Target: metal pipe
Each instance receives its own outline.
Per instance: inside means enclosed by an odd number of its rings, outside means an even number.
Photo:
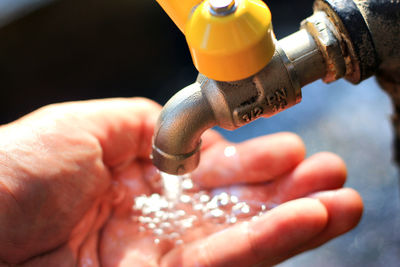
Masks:
[[[300,102],[301,98],[301,87],[315,80],[325,76],[325,65],[323,56],[319,51],[316,43],[306,30],[300,30],[299,32],[287,37],[276,44],[276,50],[272,59],[265,68],[253,76],[243,80],[232,82],[221,82],[210,79],[200,74],[196,82],[177,93],[164,107],[155,130],[153,141],[153,162],[161,171],[173,174],[182,174],[193,171],[198,165],[200,153],[201,135],[205,130],[217,125],[223,128],[232,130],[242,126],[260,117],[269,117]]]
[[[167,103],[164,107],[158,120],[153,139],[153,146],[152,159],[154,163],[161,171],[173,174],[183,174],[191,171],[197,167],[200,155],[201,136],[204,131],[216,125],[216,121],[212,110],[207,100],[201,90],[199,83],[194,83],[181,90],[172,98]]]

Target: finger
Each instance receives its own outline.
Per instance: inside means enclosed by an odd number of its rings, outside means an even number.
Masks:
[[[331,153],[323,152],[314,155],[300,163],[292,172],[284,175],[280,178],[276,179],[271,183],[265,183],[250,185],[245,184],[229,186],[216,189],[219,191],[224,191],[237,196],[244,201],[254,201],[272,205],[266,205],[271,206],[298,198],[304,197],[314,192],[335,189],[342,187],[346,179],[346,167],[342,159]]]
[[[329,219],[327,227],[317,236],[312,240],[311,240],[296,252],[297,253],[317,247],[342,234],[347,232],[355,227],[359,222],[361,218],[363,210],[363,205],[361,197],[355,190],[348,188],[344,188],[338,190],[321,192],[311,195],[310,197],[317,199],[326,207],[329,215]]]
[[[312,156],[301,163],[297,167],[294,171],[285,177],[276,181],[272,186],[273,193],[275,202],[281,203],[308,195],[314,192],[335,189],[342,187],[346,180],[347,174],[346,166],[342,159],[333,153],[326,152],[322,152]]]
[[[221,134],[220,134],[216,131],[212,129],[208,129],[210,130],[205,131],[202,136],[201,139],[202,142],[201,147],[201,151],[203,152],[208,149],[214,145],[218,143],[223,143],[228,144],[228,142],[223,138]]]
[[[116,99],[97,100],[74,102],[52,105],[43,108],[33,114],[36,117],[46,118],[71,127],[78,127],[88,132],[96,137],[101,146],[103,154],[103,161],[107,166],[112,167],[119,165],[135,157],[149,158],[151,150],[151,141],[155,124],[161,107],[154,102],[143,98],[137,98],[127,99],[120,98]],[[68,126],[62,129],[67,130]]]
[[[337,190],[321,192],[311,195],[310,197],[317,199],[324,205],[328,213],[328,221],[325,229],[309,241],[295,249],[291,251],[287,251],[286,255],[282,257],[281,261],[292,257],[307,250],[313,249],[346,232],[355,227],[358,223],[362,214],[363,206],[361,198],[357,192],[352,189],[345,188]],[[256,266],[266,266],[263,261],[261,264]]]
[[[252,183],[256,182],[267,181],[290,171],[304,159],[305,153],[305,148],[300,138],[296,135],[289,133],[280,133],[254,139],[237,145],[234,145],[219,141],[202,153],[200,163],[198,169],[193,174],[193,178],[196,182],[205,187],[214,187],[244,182],[248,182]]]
[[[116,166],[129,159],[134,157],[149,158],[151,151],[152,138],[155,124],[161,107],[156,103],[146,99],[136,98],[138,99],[124,99],[99,101],[91,104],[96,105],[97,108],[96,113],[91,113],[84,115],[88,120],[92,120],[91,131],[99,140],[104,152],[104,162],[110,166]]]
[[[287,252],[295,249],[299,246],[310,240],[318,234],[325,228],[328,218],[327,212],[324,206],[318,200],[306,199],[298,199],[284,204],[266,213],[257,220],[239,224],[225,230],[212,235],[205,239],[197,241],[186,246],[174,250],[167,254],[160,265],[164,267],[173,266],[207,266],[211,267],[226,266],[250,266],[266,259],[266,265],[271,265],[280,261],[286,256]]]

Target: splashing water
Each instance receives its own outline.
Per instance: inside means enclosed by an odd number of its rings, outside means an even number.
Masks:
[[[149,196],[145,195],[135,197],[133,208],[134,213],[133,220],[140,225],[139,231],[144,233],[153,235],[156,244],[166,240],[171,241],[178,245],[182,244],[190,240],[190,232],[194,232],[201,227],[203,232],[210,228],[212,233],[217,229],[221,229],[247,219],[256,219],[261,215],[271,208],[264,204],[241,201],[238,196],[223,192],[216,194],[207,191],[199,190],[194,184],[190,175],[176,176],[160,172],[160,177],[162,181],[163,187],[161,194],[155,193]]]

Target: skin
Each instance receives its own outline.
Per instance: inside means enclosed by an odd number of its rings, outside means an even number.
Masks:
[[[202,158],[199,167],[192,175],[195,183],[207,190],[219,189],[238,192],[243,199],[275,203],[279,205],[266,213],[257,220],[238,223],[222,231],[201,226],[185,245],[175,247],[171,244],[154,245],[154,238],[138,232],[138,225],[131,219],[134,196],[153,193],[155,189],[151,184],[158,176],[149,159],[153,129],[161,107],[145,98],[100,100],[59,104],[45,107],[0,128],[0,258],[4,266],[164,266],[267,266],[275,264],[304,251],[317,247],[355,227],[360,219],[363,208],[361,198],[354,190],[342,187],[346,179],[346,167],[339,157],[330,153],[320,153],[305,159],[305,148],[300,138],[291,133],[281,133],[259,138],[235,145],[237,153],[231,157],[222,156],[225,148],[231,144],[213,131],[206,132],[203,136]]]

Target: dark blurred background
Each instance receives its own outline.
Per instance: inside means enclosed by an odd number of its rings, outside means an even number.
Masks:
[[[65,101],[122,96],[145,96],[164,104],[177,90],[195,81],[196,74],[183,36],[154,0],[0,0],[0,123],[9,122],[46,104]],[[328,85],[318,81],[304,88],[302,103],[269,119],[260,119],[233,132],[218,129],[231,141],[241,141],[261,135],[281,131],[291,131],[300,135],[306,143],[309,155],[324,150],[332,151],[340,155],[347,163],[349,176],[347,185],[361,192],[366,207],[362,221],[356,229],[322,247],[287,261],[279,266],[400,266],[400,208],[398,174],[396,166],[392,162],[392,131],[390,123],[391,105],[389,99],[371,78],[356,87],[342,80]],[[279,39],[297,30],[301,20],[312,14],[312,0],[283,1],[271,0],[266,2],[271,9],[275,33]]]
[[[0,121],[4,123],[14,119],[45,104],[70,100],[124,96],[146,96],[163,104],[179,89],[195,80],[196,75],[184,37],[154,0],[60,0],[56,1],[44,0],[0,0],[0,23],[4,23],[0,29],[0,73],[1,89]],[[297,29],[302,18],[311,14],[312,0],[290,1],[270,1],[269,5],[272,12],[277,36],[281,37]]]

